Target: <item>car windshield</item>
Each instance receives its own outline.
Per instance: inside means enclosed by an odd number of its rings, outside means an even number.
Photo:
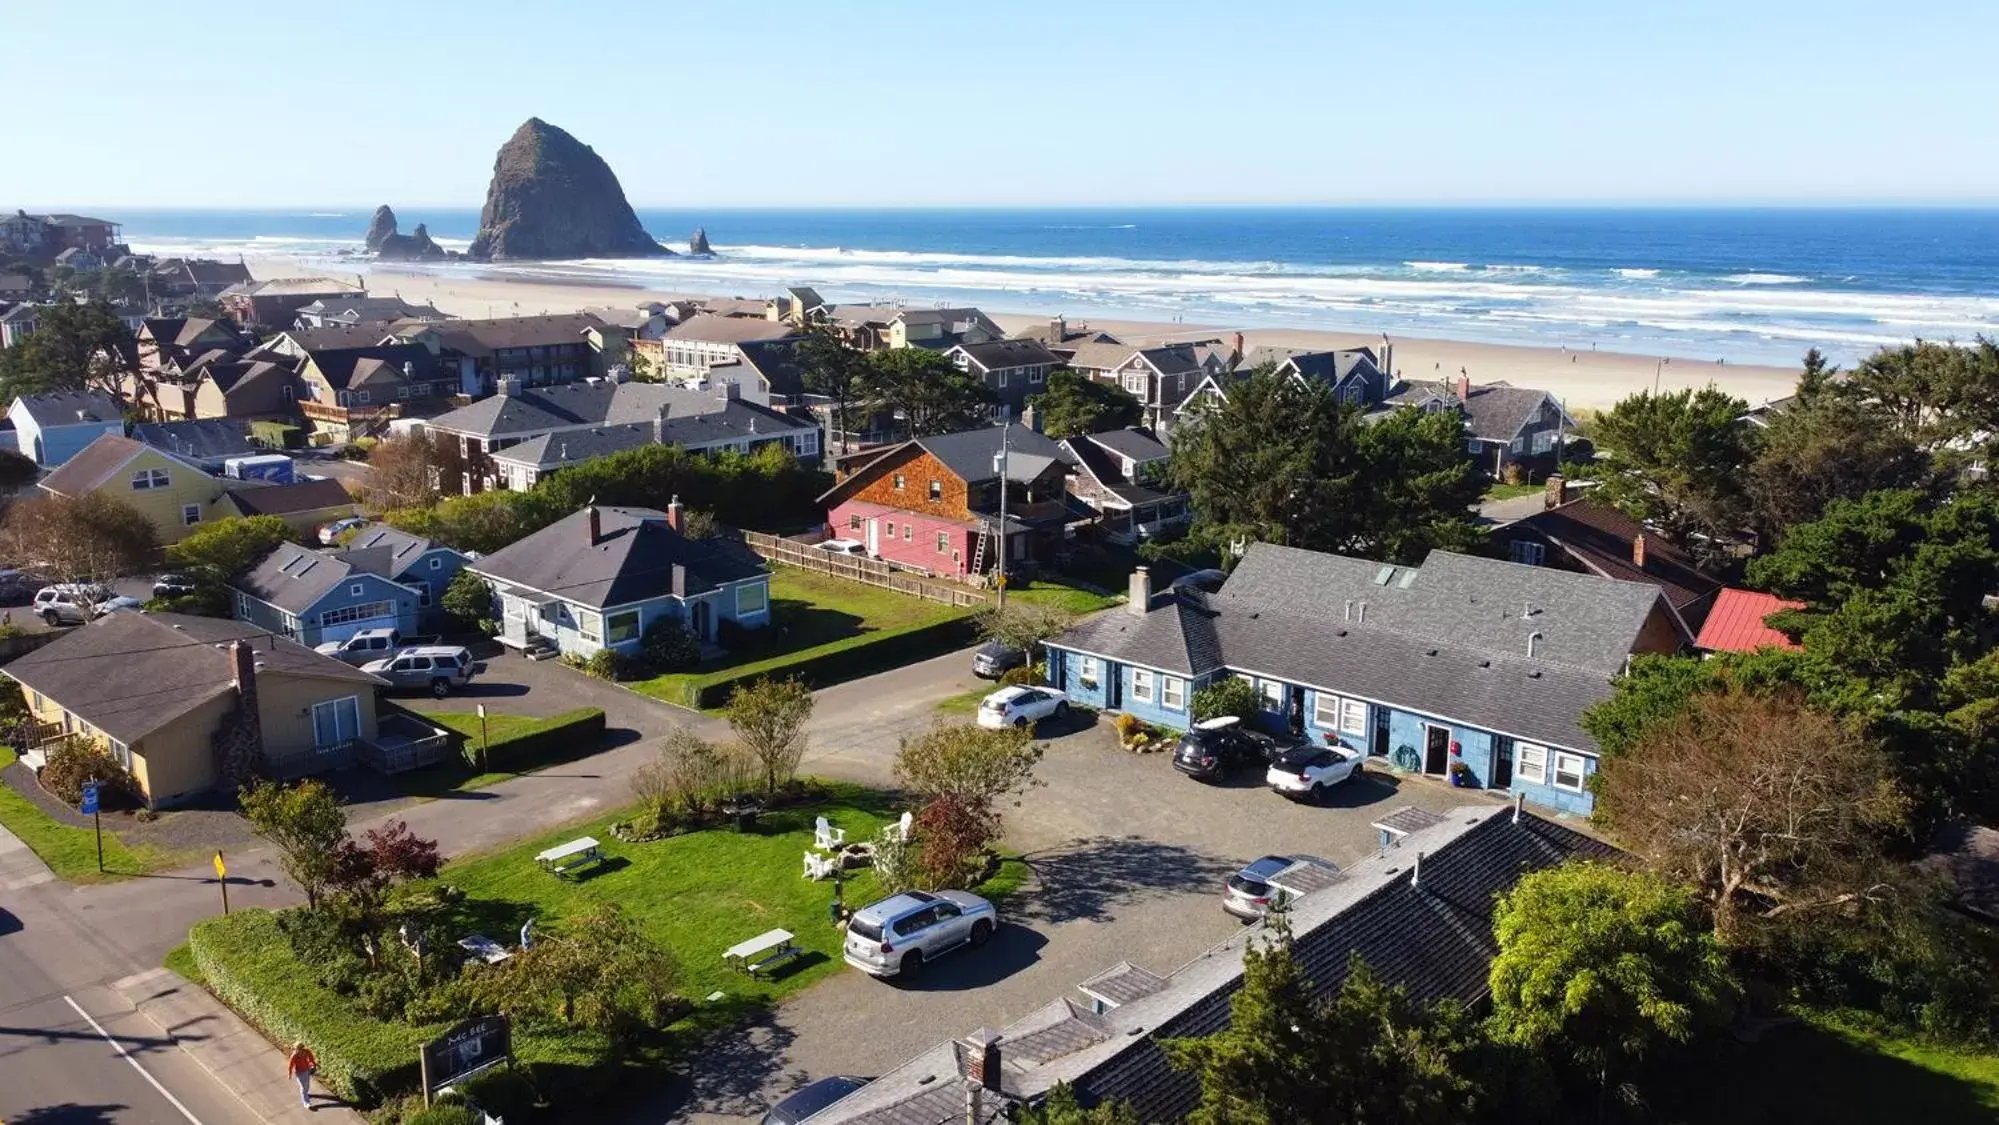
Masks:
[[[1229,889],[1251,897],[1260,897],[1268,893],[1268,883],[1239,872],[1229,878],[1227,885]]]
[[[882,936],[881,925],[875,921],[860,917],[856,917],[850,921],[849,932],[869,941],[879,941]]]

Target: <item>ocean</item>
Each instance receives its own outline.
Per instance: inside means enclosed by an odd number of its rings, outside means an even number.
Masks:
[[[1966,341],[1999,331],[1999,209],[1646,209],[1092,208],[1013,210],[639,210],[651,234],[680,251],[696,226],[706,228],[717,258],[512,264],[444,263],[427,269],[761,297],[788,285],[811,285],[834,301],[971,304],[995,311],[1228,326],[1310,328],[1788,365],[1814,345],[1847,364],[1880,346],[1917,338]],[[135,248],[151,253],[295,257],[342,272],[354,270],[369,209],[301,208],[257,211],[128,211],[114,216]],[[447,248],[462,249],[477,231],[477,210],[397,210],[404,233],[420,222]]]

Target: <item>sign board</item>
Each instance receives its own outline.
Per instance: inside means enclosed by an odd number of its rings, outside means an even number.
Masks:
[[[215,853],[212,863],[213,868],[217,875],[218,879],[226,879],[227,871],[222,854],[219,850]]]
[[[471,1019],[460,1024],[442,1036],[425,1044],[421,1051],[421,1071],[426,1100],[438,1089],[511,1059],[511,1032],[507,1017],[495,1015]]]
[[[79,812],[84,815],[93,815],[99,813],[99,784],[93,781],[84,783],[81,788],[81,801],[79,807]]]

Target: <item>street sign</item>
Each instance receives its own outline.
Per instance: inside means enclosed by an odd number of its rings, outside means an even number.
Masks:
[[[227,870],[222,854],[219,850],[215,853],[212,864],[218,878],[226,880],[227,874]]]
[[[511,1035],[509,1022],[505,1016],[496,1015],[476,1018],[463,1022],[442,1036],[423,1045],[420,1056],[420,1069],[426,1103],[437,1090],[511,1059]]]
[[[93,815],[99,813],[99,784],[93,781],[84,783],[81,790],[82,795],[79,807],[79,812],[86,815]]]

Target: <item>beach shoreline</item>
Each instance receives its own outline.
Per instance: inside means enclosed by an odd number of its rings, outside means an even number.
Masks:
[[[1454,382],[1461,374],[1476,384],[1498,383],[1546,389],[1572,410],[1604,410],[1637,391],[1698,389],[1712,384],[1754,405],[1793,393],[1798,368],[1644,355],[1566,347],[1499,344],[1393,334],[1394,365],[1400,378]],[[459,274],[357,260],[349,267],[363,277],[371,292],[433,305],[445,313],[468,318],[567,312],[590,306],[631,306],[641,301],[726,296],[730,294],[675,292],[613,282],[600,283],[515,277],[499,273]],[[1378,333],[1283,327],[1244,327],[1099,318],[1070,318],[1068,324],[1110,332],[1129,343],[1145,344],[1217,338],[1231,342],[1239,332],[1245,347],[1335,348],[1372,347],[1379,355],[1384,338]],[[258,257],[246,261],[257,278],[325,275],[346,278],[349,271],[281,257]],[[985,309],[1008,332],[1051,321],[1052,316]]]

